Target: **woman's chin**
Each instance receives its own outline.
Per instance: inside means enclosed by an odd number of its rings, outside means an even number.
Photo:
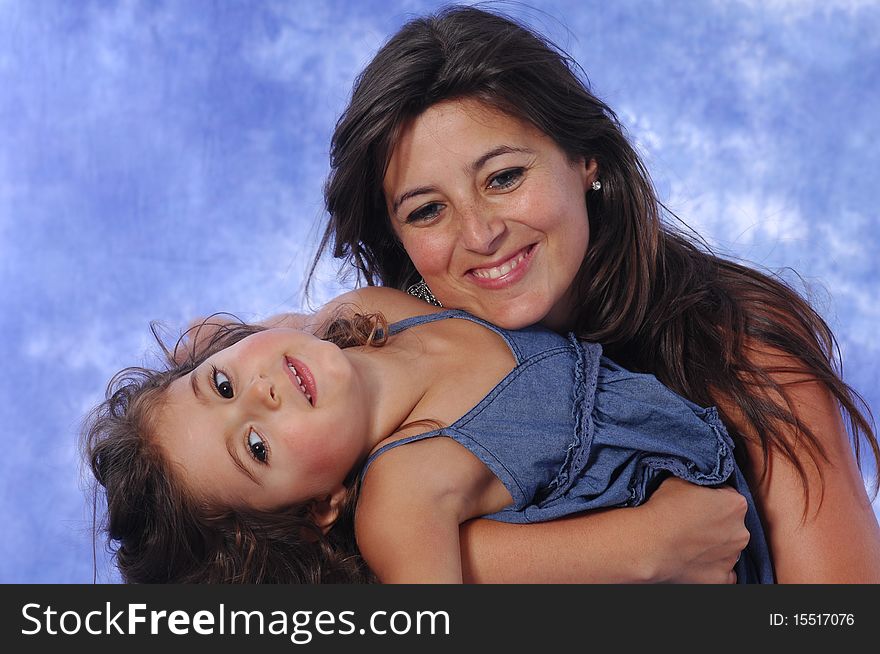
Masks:
[[[530,301],[525,299],[510,302],[504,305],[488,308],[481,313],[473,312],[479,317],[499,327],[510,330],[522,329],[544,321],[549,311],[550,307],[541,302]]]

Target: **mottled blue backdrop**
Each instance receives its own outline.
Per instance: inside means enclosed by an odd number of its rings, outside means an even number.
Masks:
[[[301,279],[315,247],[330,134],[358,72],[388,35],[413,15],[439,7],[439,3],[416,0],[350,2],[184,2],[0,0],[0,418],[4,446],[0,460],[0,582],[86,582],[92,579],[91,505],[86,501],[77,448],[79,420],[100,399],[109,376],[122,367],[152,360],[148,321],[162,320],[174,334],[190,317],[224,308],[250,320],[303,305]],[[875,193],[880,162],[880,7],[869,0],[769,0],[661,2],[559,0],[495,5],[535,26],[576,56],[598,94],[615,108],[644,155],[665,203],[722,251],[773,269],[794,267],[840,339],[846,378],[875,408],[880,406],[878,359],[880,221]],[[331,265],[321,268],[313,301],[320,302],[340,288]],[[96,554],[98,580],[116,580],[101,543]]]

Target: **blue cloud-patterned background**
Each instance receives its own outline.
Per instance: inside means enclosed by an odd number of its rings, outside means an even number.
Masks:
[[[0,0],[0,418],[4,446],[0,464],[0,582],[89,582],[93,575],[92,506],[87,499],[76,443],[81,417],[99,400],[112,373],[127,365],[155,361],[148,321],[161,320],[175,334],[191,317],[224,309],[249,320],[306,305],[301,289],[323,217],[321,187],[327,171],[329,137],[356,75],[386,38],[408,18],[441,6],[425,0],[213,2]],[[874,407],[880,407],[878,360],[880,218],[875,197],[880,158],[880,5],[869,0],[704,0],[691,2],[535,0],[530,4],[488,3],[533,25],[571,53],[582,64],[596,93],[616,109],[645,158],[665,203],[720,251],[781,272],[810,295],[839,337],[846,379]],[[336,279],[332,261],[320,266],[311,302],[319,303],[347,284]],[[99,541],[96,560],[98,581],[118,580]]]

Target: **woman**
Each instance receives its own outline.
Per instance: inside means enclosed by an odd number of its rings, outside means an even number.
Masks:
[[[357,79],[351,100],[334,133],[326,198],[330,219],[317,257],[332,244],[333,255],[351,262],[365,283],[400,287],[447,307],[460,308],[511,330],[538,322],[602,344],[608,356],[629,369],[650,373],[696,404],[720,406],[763,517],[779,582],[880,582],[880,532],[858,469],[860,435],[880,460],[877,440],[855,394],[839,377],[833,363],[834,337],[823,320],[802,298],[777,280],[709,253],[660,222],[660,206],[643,164],[626,139],[613,111],[591,94],[575,73],[577,65],[539,36],[503,17],[471,8],[453,8],[406,24],[378,53]],[[464,529],[465,569],[475,581],[560,581],[612,564],[612,577],[634,560],[634,552],[618,551],[635,543],[650,551],[653,526],[622,510],[523,528],[476,521]],[[841,418],[841,410],[852,431],[852,448]]]

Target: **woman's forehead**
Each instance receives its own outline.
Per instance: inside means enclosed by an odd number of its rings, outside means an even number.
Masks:
[[[533,125],[476,100],[456,100],[439,103],[431,107],[404,127],[392,150],[383,182],[386,192],[393,186],[405,184],[408,177],[417,177],[425,172],[447,171],[446,166],[451,159],[466,169],[478,167],[482,159],[491,151],[506,147],[511,151],[520,151],[552,143],[551,139]]]

